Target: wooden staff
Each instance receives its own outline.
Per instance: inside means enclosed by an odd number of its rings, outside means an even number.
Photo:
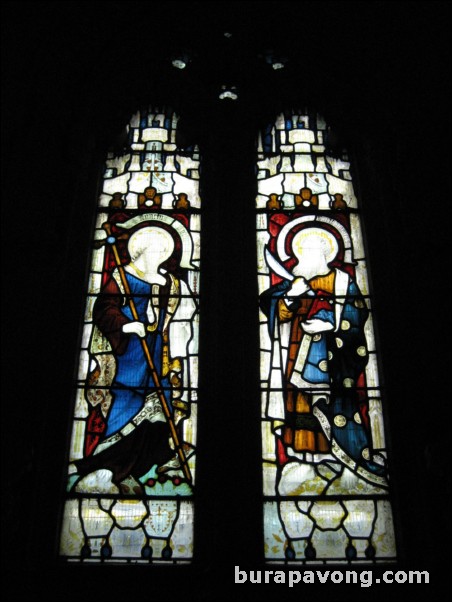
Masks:
[[[167,421],[170,428],[171,435],[184,473],[189,483],[192,483],[192,476],[182,447],[179,440],[174,422],[160,383],[159,376],[156,370],[147,344],[145,338],[139,337],[147,363],[149,368]],[[107,241],[110,245],[113,252],[116,265],[127,297],[132,315],[136,321],[140,321],[132,296],[125,272],[116,246],[114,236],[112,236],[110,224],[106,222],[103,227],[107,233],[108,237]]]

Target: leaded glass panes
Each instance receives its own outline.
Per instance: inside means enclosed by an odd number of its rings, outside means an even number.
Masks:
[[[276,562],[336,562],[391,561],[396,556],[377,354],[359,207],[350,173],[350,163],[346,155],[335,156],[328,150],[329,130],[322,118],[314,115],[301,113],[281,116],[259,136],[257,155],[257,188],[256,211],[260,331],[260,381],[261,385],[265,552],[266,560]]]
[[[110,153],[106,159],[95,224],[80,353],[74,394],[75,398],[68,464],[67,489],[60,543],[60,554],[72,561],[160,562],[189,561],[193,553],[195,459],[197,426],[198,340],[198,306],[201,222],[199,188],[199,153],[196,147],[180,149],[176,144],[177,115],[148,109],[134,114],[128,126],[128,142],[121,155]]]

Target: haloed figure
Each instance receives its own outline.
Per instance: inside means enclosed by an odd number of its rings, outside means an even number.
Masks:
[[[292,242],[292,255],[297,260],[292,270],[292,280],[288,278],[261,294],[261,308],[267,316],[270,334],[273,344],[273,367],[270,379],[273,384],[279,382],[283,392],[272,393],[268,409],[269,417],[273,420],[274,430],[282,443],[287,455],[300,458],[321,458],[323,454],[331,454],[369,481],[380,483],[385,469],[373,460],[366,399],[363,388],[368,355],[364,326],[368,317],[368,309],[355,281],[344,269],[329,267],[338,256],[340,246],[335,236],[328,230],[320,227],[306,227],[294,235]]]
[[[161,470],[180,467],[163,405],[167,407],[175,423],[188,412],[189,400],[183,398],[188,384],[187,351],[192,334],[192,319],[197,309],[187,283],[160,267],[172,256],[175,246],[172,234],[162,227],[148,226],[136,230],[129,239],[128,248],[131,261],[124,267],[122,276],[116,268],[103,288],[94,306],[93,321],[108,341],[115,359],[116,371],[110,387],[111,402],[105,416],[103,437],[91,455],[75,463],[79,474],[83,476],[100,468],[111,469],[113,482],[117,484],[130,477],[136,481],[157,464]],[[129,288],[131,303],[125,285]]]

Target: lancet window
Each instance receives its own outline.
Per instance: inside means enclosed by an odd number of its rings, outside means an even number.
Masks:
[[[392,561],[396,556],[382,399],[379,376],[379,359],[374,337],[374,318],[369,283],[360,207],[354,188],[349,159],[344,151],[339,156],[331,151],[329,129],[323,118],[307,111],[280,114],[259,136],[256,161],[258,184],[256,207],[260,331],[260,379],[262,411],[262,457],[264,505],[265,554],[267,561],[282,562]]]
[[[78,368],[75,384],[71,439],[67,465],[67,490],[62,522],[59,554],[71,561],[161,563],[189,561],[193,556],[194,492],[196,468],[198,349],[201,207],[199,192],[200,155],[197,147],[179,148],[176,143],[177,116],[173,112],[148,108],[133,115],[127,128],[127,144],[120,154],[109,153],[106,159],[98,199]]]

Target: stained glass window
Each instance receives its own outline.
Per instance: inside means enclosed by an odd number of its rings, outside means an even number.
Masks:
[[[378,357],[374,333],[374,323],[359,205],[354,189],[349,160],[344,152],[339,156],[330,151],[330,129],[320,116],[301,112],[280,115],[259,137],[257,153],[258,192],[256,201],[260,337],[260,371],[262,402],[262,457],[264,500],[265,556],[268,562],[334,562],[393,561],[396,556]]]
[[[199,151],[197,147],[178,148],[176,142],[177,114],[149,109],[134,114],[127,128],[128,142],[121,154],[109,153],[106,159],[97,209],[87,290],[86,307],[74,396],[72,431],[68,461],[67,489],[60,543],[60,555],[72,561],[183,562],[192,559],[194,514],[193,497],[197,424],[198,326],[200,243]]]

